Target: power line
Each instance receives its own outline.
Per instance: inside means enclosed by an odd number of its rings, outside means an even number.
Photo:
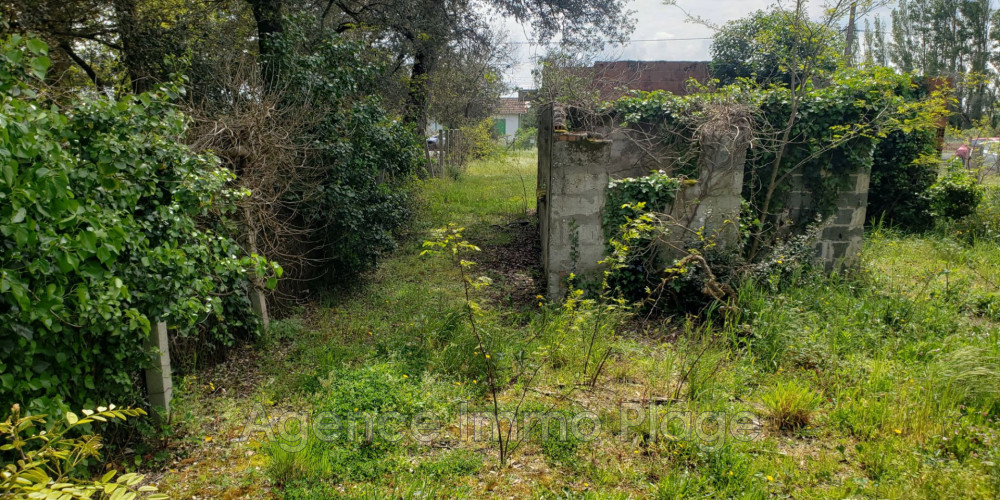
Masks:
[[[657,42],[680,41],[709,40],[713,39],[713,37],[693,37],[689,38],[672,38],[650,39],[634,39],[624,43],[621,45],[626,45],[634,43],[647,42]],[[525,41],[517,41],[513,42],[506,42],[510,45],[550,45],[563,43],[556,41],[545,42]]]

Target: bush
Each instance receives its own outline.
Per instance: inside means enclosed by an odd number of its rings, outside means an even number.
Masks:
[[[536,147],[537,132],[537,127],[522,126],[522,127],[518,129],[512,141],[512,146],[514,149],[523,150],[532,149]]]
[[[385,62],[378,53],[372,54],[361,43],[348,41],[333,32],[321,42],[302,54],[296,49],[294,34],[285,40],[290,61],[288,99],[316,110],[315,125],[306,133],[304,150],[309,152],[305,168],[318,170],[319,178],[304,183],[290,193],[288,202],[303,215],[306,227],[317,232],[317,244],[324,260],[323,272],[339,279],[372,269],[381,256],[395,248],[397,231],[410,218],[415,174],[424,162],[423,146],[412,128],[391,116],[374,93]]]
[[[249,193],[229,191],[224,186],[234,177],[211,156],[195,154],[181,142],[186,118],[168,101],[179,96],[177,88],[116,100],[102,96],[70,96],[64,103],[51,100],[40,83],[48,64],[44,43],[15,36],[4,41],[0,57],[0,95],[5,131],[0,138],[0,235],[0,323],[8,334],[0,336],[0,400],[29,402],[32,410],[51,410],[65,405],[90,406],[112,399],[138,403],[139,393],[132,377],[148,363],[144,345],[152,323],[165,320],[180,336],[200,336],[208,346],[223,346],[256,334],[256,325],[245,291],[252,274],[264,277],[269,266],[264,259],[246,254],[227,234],[231,225],[227,216],[236,199]],[[273,285],[280,268],[275,267],[268,281]]]
[[[956,160],[947,165],[947,171],[929,190],[932,213],[937,216],[953,220],[961,219],[974,213],[983,198],[983,189],[975,177],[970,174],[962,167],[961,162]]]
[[[866,216],[868,223],[883,221],[892,226],[907,230],[920,231],[932,228],[931,201],[928,191],[937,178],[937,153],[934,134],[929,131],[915,131],[908,133],[901,131],[893,131],[880,141],[875,150],[871,173],[868,205]]]
[[[995,240],[1000,239],[1000,188],[993,186],[983,186],[984,195],[975,212],[960,220],[952,222],[949,227],[954,230],[955,235],[965,241],[972,242],[978,239]]]

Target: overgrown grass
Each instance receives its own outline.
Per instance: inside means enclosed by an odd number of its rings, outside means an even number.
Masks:
[[[506,468],[499,466],[495,441],[464,439],[463,402],[472,411],[487,410],[484,364],[464,315],[463,286],[445,260],[421,258],[419,245],[431,228],[454,222],[467,226],[466,236],[473,244],[504,243],[495,228],[523,218],[534,207],[534,158],[522,155],[502,162],[476,162],[456,179],[436,179],[425,182],[423,215],[412,227],[413,237],[355,293],[307,308],[298,318],[277,323],[263,346],[253,390],[220,392],[235,382],[209,374],[185,387],[177,405],[189,459],[167,474],[163,485],[174,494],[295,498],[439,498],[492,496],[558,498],[1000,498],[1000,322],[1000,247],[988,238],[965,239],[952,227],[932,235],[908,236],[877,229],[869,234],[860,271],[849,277],[804,276],[792,285],[745,285],[738,291],[737,312],[708,323],[681,318],[639,326],[599,312],[599,304],[580,299],[561,304],[537,303],[514,310],[495,294],[478,297],[481,325],[501,339],[491,352],[503,360],[529,355],[539,363],[533,380],[515,380],[502,392],[502,404],[571,418],[586,411],[603,430],[592,438],[560,438],[557,417],[545,431],[532,427]],[[257,435],[243,442],[238,431],[259,405],[274,419],[283,412],[329,412],[346,421],[389,410],[407,416],[427,411],[440,419],[440,434],[428,441],[356,434],[331,440],[293,429],[287,435],[304,437],[302,450],[290,452]],[[601,363],[593,388],[587,383],[596,363]],[[532,352],[517,351],[531,337]],[[651,432],[648,415],[658,419]]]

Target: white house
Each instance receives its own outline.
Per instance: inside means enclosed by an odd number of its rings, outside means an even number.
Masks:
[[[527,113],[530,105],[529,102],[522,100],[517,97],[501,97],[499,100],[499,105],[493,117],[494,123],[494,128],[500,136],[505,138],[508,142],[512,140],[520,126],[523,115]]]

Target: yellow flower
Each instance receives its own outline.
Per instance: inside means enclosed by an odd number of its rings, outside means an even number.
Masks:
[[[408,379],[408,375],[404,374],[403,376],[402,374],[402,378],[406,379],[407,377]]]
[[[774,480],[773,476],[769,475],[767,475],[766,478],[769,482],[773,482]]]
[[[206,436],[204,440],[206,441],[204,442],[210,442],[214,439],[213,438],[212,436]]]
[[[486,359],[490,359],[490,355],[486,354],[485,357]]]
[[[894,431],[897,435],[901,434],[902,430],[900,429],[894,429]]]

